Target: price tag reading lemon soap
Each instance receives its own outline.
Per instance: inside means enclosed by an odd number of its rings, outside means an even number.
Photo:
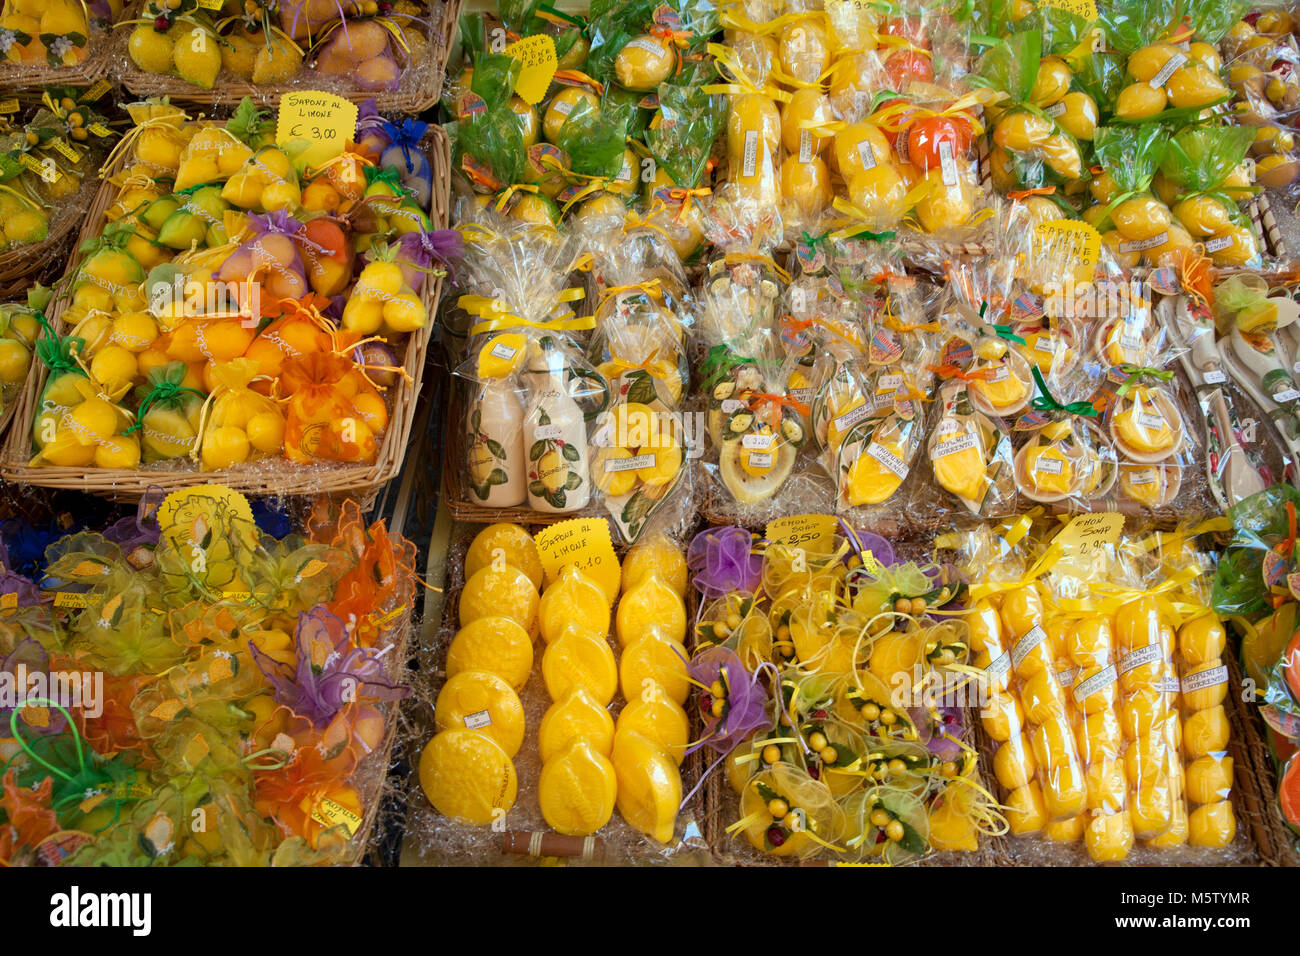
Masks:
[[[296,139],[306,140],[312,144],[304,154],[308,166],[318,166],[341,154],[349,140],[354,139],[359,107],[340,96],[323,91],[293,91],[282,96],[278,117],[276,140],[282,145]]]
[[[538,533],[535,538],[544,572],[546,587],[551,584],[565,565],[573,564],[599,584],[612,605],[617,599],[620,590],[621,568],[613,548],[608,521],[597,518],[564,520]]]

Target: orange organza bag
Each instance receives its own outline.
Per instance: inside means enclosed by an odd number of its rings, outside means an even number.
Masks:
[[[282,392],[289,396],[284,444],[286,457],[294,462],[328,461],[367,463],[376,460],[379,437],[387,427],[387,409],[381,394],[351,359],[335,353],[315,353],[285,360],[280,379]]]

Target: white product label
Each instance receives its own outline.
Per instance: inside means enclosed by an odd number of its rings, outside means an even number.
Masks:
[[[1114,684],[1118,678],[1116,667],[1112,664],[1103,669],[1091,677],[1084,680],[1076,685],[1073,690],[1073,694],[1076,704]]]
[[[1163,417],[1149,413],[1139,412],[1136,417],[1138,424],[1145,429],[1154,430],[1159,430],[1166,427],[1166,423]]]
[[[1158,641],[1132,651],[1119,661],[1119,673],[1122,675],[1141,666],[1162,660],[1164,650]]]
[[[870,416],[874,409],[871,405],[863,404],[834,419],[835,430],[842,433],[847,431],[855,425]]]
[[[877,386],[876,390],[878,394],[896,392],[902,383],[902,376],[898,374],[888,374],[879,377],[877,380]]]
[[[866,453],[875,459],[886,468],[902,480],[908,473],[908,466],[903,460],[879,444],[871,442],[866,449]]]
[[[1181,687],[1180,683],[1177,677],[1172,675],[1166,675],[1161,682],[1158,689],[1166,693],[1176,694],[1180,693]]]
[[[857,148],[860,160],[865,170],[874,169],[877,165],[877,160],[872,147],[869,141],[864,139],[857,144]]]
[[[1227,683],[1229,678],[1227,666],[1220,666],[1192,674],[1184,677],[1181,682],[1181,692],[1185,694],[1198,690]]]
[[[563,100],[559,100],[552,104],[552,108],[562,115],[567,116],[571,113],[574,107],[575,103]]]
[[[483,710],[465,715],[464,720],[465,726],[470,729],[480,729],[491,725],[492,721],[488,710]]]
[[[1188,62],[1187,56],[1180,52],[1171,57],[1149,82],[1150,87],[1154,89],[1163,88],[1175,71]]]
[[[1128,480],[1130,485],[1136,486],[1156,483],[1158,480],[1158,474],[1152,469],[1147,469],[1139,472],[1131,473]]]
[[[746,130],[745,135],[742,168],[742,176],[751,178],[756,172],[758,141],[759,134],[757,130]]]
[[[813,388],[796,388],[790,390],[791,397],[802,404],[807,405],[811,403],[813,396]]]
[[[1217,252],[1222,251],[1230,247],[1234,244],[1234,238],[1232,235],[1210,238],[1205,243],[1205,251],[1210,254]]]
[[[563,430],[561,425],[552,423],[552,424],[538,426],[534,431],[534,434],[537,439],[556,440],[563,438]]]
[[[665,56],[665,49],[650,39],[643,37],[639,37],[626,44],[625,49],[634,48],[656,57],[661,57]]]
[[[759,468],[767,468],[772,466],[773,462],[773,455],[769,453],[757,452],[751,452],[749,459],[749,463],[752,467]]]
[[[1067,689],[1071,688],[1074,684],[1080,671],[1078,668],[1071,667],[1056,672],[1055,676],[1058,682],[1063,688]]]
[[[813,134],[808,130],[801,130],[800,135],[798,155],[798,162],[805,164],[811,162],[813,155]]]
[[[736,398],[724,399],[721,403],[721,410],[728,415],[738,411],[745,407],[744,403]]]
[[[1036,473],[1058,475],[1062,474],[1063,468],[1063,462],[1057,458],[1050,458],[1043,456],[1039,456],[1034,463],[1033,471]]]
[[[518,350],[503,343],[497,343],[490,351],[490,355],[501,360],[508,361],[512,359]]]
[[[618,181],[630,182],[632,179],[632,169],[630,164],[625,160],[623,165],[617,178]]]
[[[1278,392],[1273,395],[1274,401],[1280,403],[1290,402],[1300,398],[1300,391],[1294,388],[1290,388]]]
[[[1003,652],[999,657],[993,660],[985,670],[986,674],[996,681],[1007,675],[1012,665],[1009,653]]]
[[[1122,242],[1119,245],[1119,251],[1123,253],[1137,252],[1141,252],[1164,245],[1168,240],[1168,232],[1164,232],[1147,239]]]
[[[1211,370],[1205,372],[1202,377],[1205,384],[1213,385],[1225,383],[1228,380],[1226,374],[1220,370]],[[1297,367],[1296,371],[1300,371],[1300,367]],[[1296,366],[1300,366],[1299,362]]]
[[[1035,350],[1047,354],[1055,354],[1056,346],[1054,339],[1048,335],[1044,334],[1037,337],[1035,341]]]
[[[959,174],[957,164],[953,154],[953,145],[947,141],[941,141],[938,146],[941,168],[941,176],[944,186],[952,187],[957,185]]]
[[[1066,104],[1062,101],[1044,109],[1044,113],[1048,116],[1054,118],[1062,115],[1066,112],[1067,108]]]
[[[1010,372],[1008,367],[1004,365],[999,365],[994,368],[992,377],[988,381],[995,383],[1007,380],[1010,376]]]
[[[1039,626],[1035,626],[1028,631],[1011,649],[1010,653],[1012,666],[1017,666],[1040,644],[1047,638],[1046,632]]]
[[[604,463],[604,467],[607,472],[620,472],[634,470],[642,468],[655,467],[657,459],[655,453],[650,453],[620,458],[611,458]]]
[[[755,450],[767,450],[772,448],[775,438],[773,434],[757,434],[751,433],[742,436],[742,447],[746,449]]]
[[[934,446],[931,455],[932,460],[946,457],[977,447],[976,438],[973,434],[966,433],[942,442]]]

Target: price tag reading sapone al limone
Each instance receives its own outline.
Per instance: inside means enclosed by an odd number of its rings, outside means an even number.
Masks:
[[[349,140],[354,139],[358,115],[358,107],[341,96],[323,91],[292,91],[281,98],[277,127],[277,142],[283,146],[293,140],[305,140],[311,144],[303,155],[308,166],[318,166],[341,154]]]

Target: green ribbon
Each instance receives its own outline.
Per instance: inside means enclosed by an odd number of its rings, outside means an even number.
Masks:
[[[758,365],[757,359],[734,355],[726,345],[718,345],[711,348],[706,358],[699,368],[700,373],[704,376],[703,387],[710,388],[727,373],[740,365],[749,364]]]
[[[845,241],[851,240],[864,239],[872,241],[881,242],[892,240],[896,237],[896,231],[886,231],[877,233],[866,229],[844,236]]]
[[[1041,395],[1032,401],[1032,407],[1037,410],[1047,412],[1063,412],[1070,415],[1075,415],[1096,418],[1100,413],[1090,401],[1079,401],[1066,404],[1061,404],[1050,392],[1036,363],[1032,368],[1032,375]]]
[[[1013,332],[1011,325],[1007,324],[996,324],[992,326],[999,338],[1008,341],[1021,345],[1027,345],[1026,340]],[[985,309],[982,305],[981,312]]]
[[[812,236],[806,231],[801,231],[801,243],[807,246],[811,251],[816,252],[819,246],[824,246],[830,236],[829,231],[825,232],[818,236]]]
[[[184,386],[168,381],[162,381],[155,385],[142,401],[138,410],[136,422],[124,431],[124,435],[132,433],[142,428],[145,415],[152,405],[158,402],[172,400],[182,392],[189,392],[198,396],[202,399],[206,399],[206,394],[193,388]]]
[[[1125,381],[1116,391],[1117,397],[1123,397],[1135,385],[1139,383],[1142,378],[1148,378],[1166,382],[1171,381],[1174,376],[1173,370],[1164,370],[1148,367],[1141,367],[1128,364],[1120,365],[1120,370],[1125,373],[1127,377]]]

